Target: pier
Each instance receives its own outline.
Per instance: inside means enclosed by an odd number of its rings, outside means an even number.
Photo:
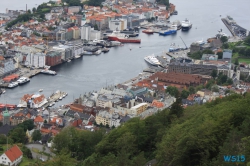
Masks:
[[[56,93],[51,93],[53,94],[49,97],[48,98],[48,103],[47,103],[44,105],[43,106],[44,108],[49,107],[54,105],[51,105],[55,102],[56,102],[63,99],[63,98],[67,96],[67,93],[66,92],[62,92],[58,90],[59,91],[54,92]]]
[[[167,52],[166,54],[172,58],[185,57],[187,57],[187,55],[190,51],[190,49],[185,49],[187,50],[182,50],[171,52]]]
[[[239,37],[243,39],[248,36],[249,36],[249,31],[244,28],[240,26],[229,16],[225,17],[227,18],[223,18],[221,19],[222,21],[234,37]]]

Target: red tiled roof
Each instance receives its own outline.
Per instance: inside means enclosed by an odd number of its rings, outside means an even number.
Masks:
[[[41,116],[37,116],[34,120],[34,122],[44,122],[44,120]]]
[[[5,154],[11,161],[12,162],[19,158],[19,157],[23,155],[23,153],[16,144],[15,146],[14,144],[14,146],[5,152]]]
[[[72,123],[72,126],[76,127],[80,127],[78,126],[82,124],[82,120],[80,119],[76,120]]]

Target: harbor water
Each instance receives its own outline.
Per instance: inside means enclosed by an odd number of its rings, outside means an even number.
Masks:
[[[187,18],[192,22],[193,27],[187,32],[178,31],[175,35],[167,36],[159,36],[159,34],[148,35],[140,32],[141,44],[125,44],[122,46],[111,48],[109,52],[95,56],[85,56],[67,63],[51,68],[57,72],[57,76],[44,75],[40,74],[32,78],[30,82],[22,86],[19,86],[13,89],[7,89],[6,93],[1,95],[0,99],[0,103],[18,104],[21,97],[25,94],[38,93],[39,88],[44,90],[41,93],[47,97],[57,90],[60,90],[68,93],[68,96],[55,106],[71,103],[74,99],[87,92],[95,91],[107,85],[114,85],[125,81],[138,75],[143,69],[148,67],[147,63],[142,59],[146,56],[151,54],[160,55],[162,52],[167,51],[172,42],[181,47],[185,47],[185,44],[180,40],[180,35],[188,47],[189,47],[192,42],[215,36],[221,28],[225,34],[231,35],[221,20],[221,18],[229,15],[233,17],[239,25],[249,30],[250,30],[250,22],[248,16],[250,15],[250,11],[248,8],[248,0],[231,1],[225,0],[216,1],[216,0],[205,1],[195,0],[188,1],[176,0],[170,2],[175,4],[178,11],[178,15],[171,16],[170,21],[180,20],[181,21]],[[22,0],[24,8],[20,8],[20,1],[16,0],[11,0],[11,2],[5,1],[1,6],[0,11],[5,10],[5,8],[21,9],[25,9],[25,3],[37,4],[44,0]],[[15,5],[14,1],[16,1],[16,7]]]

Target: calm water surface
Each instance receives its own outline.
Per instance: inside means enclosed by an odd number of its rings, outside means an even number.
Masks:
[[[33,77],[29,83],[11,90],[7,90],[6,94],[1,95],[0,99],[0,103],[10,103],[17,104],[22,96],[27,93],[37,93],[39,89],[44,89],[43,94],[48,96],[57,90],[66,91],[69,95],[57,104],[64,104],[72,102],[73,98],[79,97],[83,93],[99,89],[107,84],[109,85],[118,84],[138,75],[147,65],[143,58],[148,55],[153,54],[161,54],[164,50],[168,50],[171,43],[175,43],[183,47],[185,47],[179,36],[183,38],[184,41],[189,47],[192,42],[203,39],[206,39],[215,35],[219,29],[223,29],[224,32],[231,35],[222,22],[220,15],[223,17],[230,15],[236,20],[238,24],[250,30],[250,17],[246,17],[250,15],[249,7],[250,3],[249,0],[240,0],[236,1],[230,0],[209,0],[209,1],[193,0],[188,1],[179,0],[170,1],[175,4],[178,11],[178,15],[170,17],[170,21],[178,20],[182,21],[186,18],[190,19],[193,24],[193,28],[188,32],[178,31],[176,35],[163,37],[156,34],[150,36],[142,33],[139,36],[142,40],[141,44],[126,44],[123,46],[111,49],[108,53],[95,56],[84,56],[80,59],[74,60],[56,67],[53,69],[59,73],[55,76],[40,75]],[[8,1],[1,2],[0,11],[6,8],[12,9],[25,9],[26,2],[31,7],[35,6],[44,0],[10,0]]]

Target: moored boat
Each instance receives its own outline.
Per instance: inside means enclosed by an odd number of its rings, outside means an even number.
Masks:
[[[188,19],[184,19],[186,20],[182,21],[182,25],[181,23],[182,29],[184,31],[188,31],[190,28],[191,30],[192,24]]]
[[[144,59],[145,61],[154,66],[158,66],[161,65],[160,61],[153,55],[155,54],[148,56],[147,55]]]
[[[151,29],[145,29],[147,30],[143,30],[142,32],[148,34],[153,34],[155,32]]]
[[[111,41],[118,41],[122,43],[141,43],[141,39],[135,38],[128,38],[130,37],[126,34],[121,33],[118,31],[114,31],[112,34],[108,35],[108,39]]]
[[[22,85],[31,81],[30,80],[28,77],[22,77],[18,79],[17,82],[19,85]]]
[[[159,34],[160,35],[166,36],[167,35],[175,34],[177,31],[177,26],[171,26],[171,27],[165,30],[160,31]]]

